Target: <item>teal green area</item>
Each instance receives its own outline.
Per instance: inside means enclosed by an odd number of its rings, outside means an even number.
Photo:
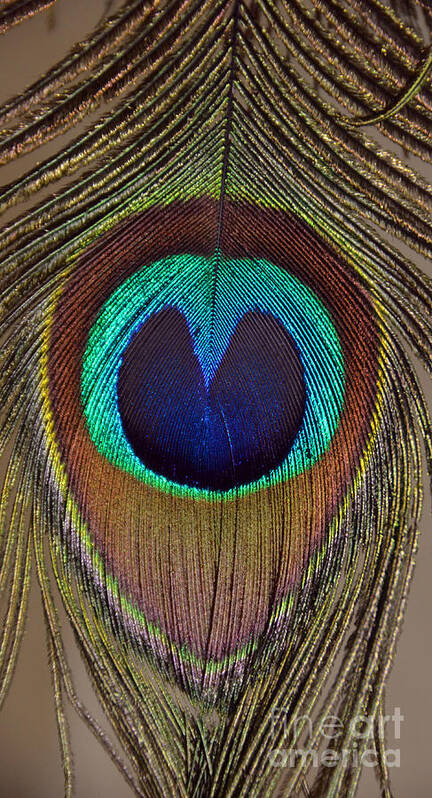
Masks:
[[[316,294],[285,269],[262,259],[230,259],[215,255],[208,257],[184,253],[167,257],[147,265],[126,279],[106,301],[90,331],[83,358],[81,383],[83,408],[89,434],[95,446],[112,464],[132,474],[139,480],[172,493],[204,498],[242,494],[295,476],[312,466],[327,451],[338,425],[344,398],[344,365],[341,344],[330,315]],[[150,316],[167,306],[175,307],[185,315],[196,355],[200,363],[206,384],[211,382],[223,357],[236,326],[245,313],[256,310],[271,314],[283,324],[295,342],[303,365],[307,399],[303,421],[292,447],[283,463],[260,479],[224,493],[177,484],[149,470],[134,453],[123,431],[117,400],[117,381],[123,354],[132,338]]]

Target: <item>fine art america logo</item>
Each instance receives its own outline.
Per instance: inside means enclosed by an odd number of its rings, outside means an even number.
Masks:
[[[396,741],[400,739],[401,723],[404,719],[399,707],[395,708],[392,714],[383,716],[378,724],[375,718],[362,715],[354,716],[347,725],[336,715],[327,715],[317,727],[308,715],[296,716],[293,722],[286,707],[277,707],[272,710],[271,718],[273,737],[284,743],[287,736],[293,741],[304,740],[303,744],[290,747],[284,744],[280,747],[274,748],[269,753],[270,764],[280,768],[284,767],[293,768],[300,764],[315,767],[334,767],[340,763],[349,767],[361,766],[372,768],[378,765],[376,745],[374,739],[378,737],[381,741],[392,738]],[[400,749],[396,747],[386,748],[383,744],[382,749],[385,762],[388,768],[400,767]],[[336,740],[343,737],[350,742],[345,747],[336,744]]]

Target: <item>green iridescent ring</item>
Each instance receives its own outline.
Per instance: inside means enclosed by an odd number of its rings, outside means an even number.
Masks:
[[[126,279],[105,302],[90,331],[82,365],[82,399],[88,432],[97,449],[113,464],[130,473],[139,480],[180,495],[207,496],[214,491],[176,483],[153,471],[137,456],[124,432],[118,403],[117,384],[124,353],[132,339],[152,315],[167,307],[174,307],[183,314],[189,329],[195,354],[201,366],[206,386],[210,383],[218,369],[238,323],[248,311],[259,311],[271,315],[283,325],[295,343],[303,366],[307,400],[302,422],[291,448],[282,462],[267,475],[234,489],[244,492],[257,490],[269,480],[276,482],[292,477],[311,467],[328,448],[338,424],[344,397],[344,362],[339,338],[329,313],[314,292],[291,274],[264,259],[240,259],[218,258],[216,290],[214,277],[216,257],[179,254],[150,263]],[[220,308],[215,320],[212,316],[212,301]]]

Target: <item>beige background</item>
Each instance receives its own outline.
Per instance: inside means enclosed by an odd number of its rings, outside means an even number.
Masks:
[[[33,584],[30,610],[24,642],[13,684],[0,719],[0,798],[57,798],[63,794],[63,782],[57,740],[50,677],[45,655],[45,637],[38,588]],[[406,618],[387,692],[388,713],[399,706],[405,718],[401,727],[401,739],[393,744],[401,750],[401,768],[392,770],[395,797],[428,798],[431,794],[432,755],[431,750],[432,722],[432,696],[431,683],[432,665],[431,610],[432,550],[429,497],[427,495],[416,569]],[[120,2],[109,3],[102,0],[59,0],[55,12],[46,11],[0,38],[0,102],[23,89],[32,79],[58,60],[69,46],[87,34],[109,6],[116,7]],[[76,783],[75,794],[77,798],[128,798],[132,793],[92,735],[73,713],[69,713],[75,759]],[[73,661],[81,696],[90,707],[96,709],[95,700],[77,655]],[[359,790],[359,798],[371,798],[378,793],[372,769],[364,773]],[[14,178],[14,167],[8,167],[0,175],[1,184]],[[32,155],[26,158],[26,166],[37,159]]]

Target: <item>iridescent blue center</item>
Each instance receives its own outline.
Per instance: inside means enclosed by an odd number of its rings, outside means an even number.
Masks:
[[[152,315],[134,336],[125,351],[118,377],[118,405],[125,434],[135,453],[145,465],[174,482],[214,490],[226,490],[257,479],[277,466],[286,458],[303,420],[306,396],[301,360],[291,337],[284,326],[271,315],[250,311],[241,319],[233,332],[223,357],[211,381],[206,384],[202,366],[193,348],[193,341],[185,316],[176,308],[168,307]]]

